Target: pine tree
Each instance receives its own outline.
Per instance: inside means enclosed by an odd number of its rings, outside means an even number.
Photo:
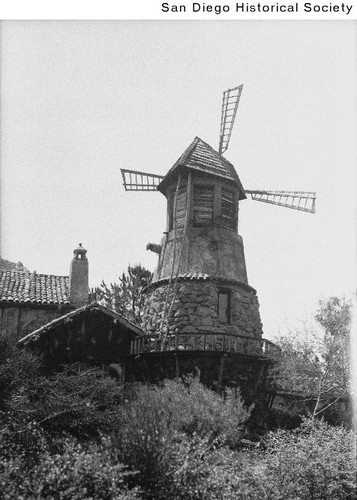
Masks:
[[[110,283],[109,287],[103,280],[100,286],[95,289],[96,300],[107,307],[112,309],[123,315],[127,319],[133,323],[140,326],[145,297],[141,290],[150,283],[153,275],[151,272],[140,265],[133,266],[129,265],[127,273],[123,272],[118,282]]]

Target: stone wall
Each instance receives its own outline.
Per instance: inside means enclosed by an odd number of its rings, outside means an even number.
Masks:
[[[179,333],[196,334],[206,332],[221,333],[258,338],[262,338],[262,326],[260,318],[258,300],[253,290],[245,285],[230,285],[220,282],[192,280],[187,280],[178,283],[176,297],[170,312],[170,308],[173,297],[173,285],[171,286],[166,308],[166,317],[168,314],[168,333]],[[166,323],[162,323],[168,286],[168,284],[148,289],[146,302],[144,310],[142,327],[146,333],[158,333],[166,329]],[[231,324],[222,324],[218,317],[218,292],[222,289],[231,291]]]

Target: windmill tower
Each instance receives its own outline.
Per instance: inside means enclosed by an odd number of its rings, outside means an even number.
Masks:
[[[313,213],[315,209],[315,193],[278,191],[245,190],[233,166],[223,155],[228,146],[242,91],[242,85],[224,92],[223,97],[219,150],[215,150],[197,136],[165,176],[127,170],[122,170],[125,190],[159,191],[167,198],[167,226],[160,244],[148,244],[146,248],[158,254],[158,263],[152,283],[147,290],[147,296],[143,326],[148,335],[160,340],[161,349],[165,350],[175,337],[175,349],[180,348],[180,342],[194,350],[221,348],[229,338],[229,350],[242,346],[243,351],[249,345],[250,355],[259,355],[262,351],[262,328],[256,291],[248,283],[242,237],[238,233],[238,216],[239,204],[249,196],[255,200]]]

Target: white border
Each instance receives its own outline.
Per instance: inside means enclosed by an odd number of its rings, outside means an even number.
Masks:
[[[128,20],[262,20],[340,20],[352,21],[357,19],[357,5],[354,0],[261,0],[240,0],[236,1],[230,0],[214,0],[194,2],[190,0],[167,2],[170,7],[174,5],[183,5],[187,8],[185,12],[162,12],[162,0],[109,0],[57,0],[53,1],[45,0],[3,0],[0,5],[0,19],[6,20],[17,19],[29,20],[62,19],[71,19],[78,20],[82,19],[95,20],[117,19]],[[258,8],[258,4],[274,6],[272,12],[236,12],[236,2]],[[298,12],[282,12],[283,6],[298,4]],[[310,3],[317,11],[306,12],[304,5]],[[217,14],[214,10],[215,6],[221,7],[221,13]],[[193,4],[200,5],[199,10],[194,11]],[[223,6],[229,6],[229,12],[223,12]],[[212,11],[207,13],[207,6],[212,6]],[[352,6],[348,15],[346,6]],[[322,8],[328,9],[323,13]],[[338,10],[329,12],[334,8]]]

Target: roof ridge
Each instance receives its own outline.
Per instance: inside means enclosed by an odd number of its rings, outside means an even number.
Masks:
[[[180,156],[169,170],[165,176],[165,177],[170,173],[176,169],[179,165],[184,165],[184,163],[188,161],[188,160],[192,154],[198,143],[198,141],[202,141],[197,135],[194,139]]]
[[[54,327],[63,323],[67,320],[77,316],[84,312],[96,309],[100,310],[106,314],[110,313],[109,314],[117,320],[121,322],[124,326],[129,327],[134,331],[136,330],[136,333],[142,333],[142,329],[138,326],[133,324],[130,320],[126,319],[122,314],[108,307],[103,305],[96,301],[89,303],[52,320],[39,328],[35,330],[19,340],[18,343],[19,345],[26,344],[33,340],[37,340],[43,334],[50,330]]]
[[[69,275],[62,275],[52,274],[42,273],[38,273],[35,271],[31,271],[27,270],[27,271],[12,270],[0,269],[0,273],[8,273],[12,274],[13,273],[27,275],[46,276],[56,277],[61,278],[69,278]]]
[[[218,158],[218,159],[227,163],[233,167],[234,169],[234,165],[226,158],[222,155],[209,144],[205,141],[203,140],[198,137],[195,137],[213,152]]]
[[[184,163],[189,160],[193,152],[197,146],[198,142],[202,140],[200,139],[197,135],[189,146],[181,156],[179,159],[180,163]]]

